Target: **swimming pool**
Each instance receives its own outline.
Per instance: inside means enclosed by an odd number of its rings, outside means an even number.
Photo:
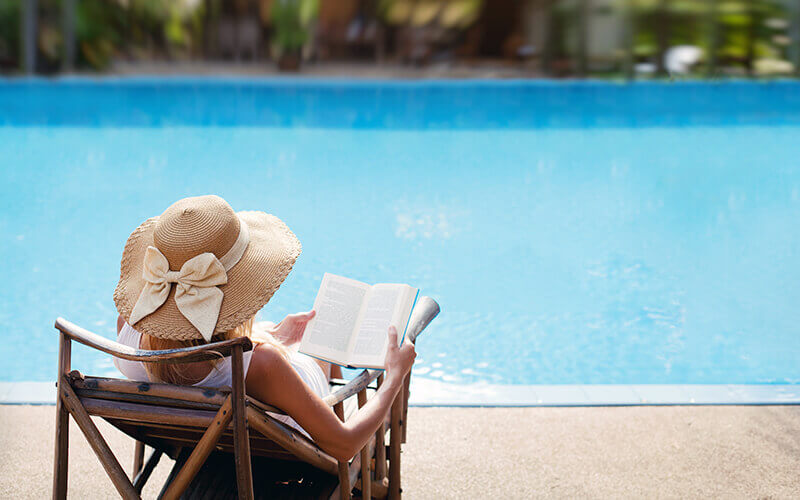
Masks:
[[[604,384],[800,384],[800,83],[653,84],[489,82],[415,82],[136,78],[130,79],[0,80],[0,253],[5,285],[0,293],[0,333],[6,358],[0,369],[0,381],[48,381],[55,378],[57,341],[51,324],[59,314],[104,336],[114,336],[114,292],[123,242],[137,225],[181,197],[216,192],[238,209],[261,209],[278,215],[295,231],[305,248],[293,272],[261,315],[269,320],[310,306],[325,270],[369,282],[406,281],[441,302],[443,312],[419,342],[418,377],[455,385]],[[76,347],[72,366],[86,372],[114,374],[110,359]]]

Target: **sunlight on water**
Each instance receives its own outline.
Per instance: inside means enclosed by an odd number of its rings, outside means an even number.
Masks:
[[[284,314],[309,308],[325,270],[370,282],[406,281],[441,302],[442,313],[419,341],[418,375],[451,383],[800,383],[800,223],[800,128],[795,126],[439,131],[203,127],[151,128],[0,127],[0,194],[3,199],[0,255],[6,285],[0,295],[0,324],[6,361],[0,369],[0,380],[49,380],[55,378],[57,339],[51,324],[59,314],[109,338],[114,335],[115,311],[111,296],[119,273],[119,260],[126,237],[144,219],[158,214],[179,197],[210,193],[222,195],[237,210],[261,209],[278,215],[295,231],[305,248],[290,277],[262,313],[262,319],[279,320]],[[109,358],[75,347],[72,366],[85,372],[113,374]]]

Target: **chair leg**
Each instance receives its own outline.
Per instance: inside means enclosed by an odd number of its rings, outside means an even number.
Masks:
[[[166,479],[158,496],[157,495],[157,500],[162,500],[173,481],[188,459],[192,450],[186,447],[183,447],[178,449],[176,457],[167,479]]]
[[[339,495],[342,500],[350,500],[351,496],[352,485],[350,483],[348,461],[338,461],[339,479]],[[343,403],[334,404],[334,412],[340,420],[344,422],[344,412]]]
[[[154,449],[149,458],[140,471],[135,477],[133,482],[135,490],[140,494],[153,471],[157,465],[163,452],[160,450]]]
[[[358,479],[361,473],[361,455],[359,452],[349,464],[346,462],[340,462],[340,471],[343,463],[346,471],[344,477],[342,477],[340,472],[340,482],[329,497],[329,500],[345,498],[352,498],[352,488],[358,483]],[[371,439],[366,445],[368,449],[372,447],[374,443]]]
[[[380,483],[386,476],[386,459],[385,436],[385,430],[386,432],[385,424],[382,422],[376,434],[375,459],[375,480]],[[377,380],[377,387],[379,388],[383,382],[383,375],[380,375]]]
[[[371,482],[370,465],[371,459],[369,451],[369,443],[364,446],[360,452],[361,466],[361,482],[362,500],[371,500],[372,496],[371,489]],[[367,398],[366,389],[362,389],[357,396],[359,409],[361,408],[367,403]]]
[[[401,495],[401,460],[400,458],[402,437],[401,420],[403,409],[403,402],[404,392],[401,390],[396,397],[393,403],[391,410],[390,441],[389,478],[389,499],[399,499]]]
[[[232,354],[232,390],[234,454],[236,468],[238,495],[240,500],[250,500],[254,498],[248,428],[246,418],[245,385],[243,362],[243,351],[241,345],[236,345]]]
[[[204,463],[227,428],[232,419],[231,402],[233,397],[229,396],[220,408],[206,431],[178,472],[170,479],[169,484],[159,497],[168,500],[175,500],[182,495]]]
[[[52,496],[53,500],[59,500],[66,499],[67,491],[68,467],[69,423],[69,413],[61,397],[61,385],[65,375],[69,372],[71,360],[71,348],[70,339],[60,332],[59,351],[58,384],[56,412],[56,426],[53,483]]]
[[[54,463],[53,498],[55,500],[65,499],[67,491],[68,465],[69,415],[59,397],[56,410],[56,437]]]
[[[403,410],[401,419],[402,437],[401,443],[406,443],[407,437],[407,423],[408,401],[410,393],[410,387],[411,371],[406,376],[403,387],[402,391],[403,397]]]
[[[144,448],[145,446],[143,442],[136,440],[134,454],[133,468],[132,472],[131,477],[134,478],[138,475],[142,468],[144,460]]]
[[[123,499],[137,499],[139,496],[105,440],[93,422],[69,383],[66,376],[62,375],[59,381],[59,396],[82,431],[120,495]]]

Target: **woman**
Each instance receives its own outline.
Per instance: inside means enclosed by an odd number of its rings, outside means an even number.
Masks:
[[[148,219],[131,234],[123,251],[120,280],[113,296],[120,315],[118,322],[119,341],[134,348],[170,349],[248,335],[257,346],[244,356],[246,393],[257,399],[280,408],[289,415],[282,420],[290,425],[299,426],[313,438],[321,448],[338,460],[348,460],[365,445],[384,419],[415,359],[414,344],[407,342],[397,348],[397,332],[390,327],[384,383],[367,404],[346,422],[341,422],[322,398],[327,395],[329,376],[340,376],[339,369],[299,353],[295,350],[314,311],[288,316],[278,325],[255,324],[255,315],[269,300],[289,273],[301,250],[300,242],[284,223],[274,216],[260,212],[234,212],[224,200],[214,195],[182,199],[168,208],[161,216]],[[219,361],[181,364],[148,364],[115,359],[115,363],[122,373],[132,379],[218,387],[231,385],[230,357]]]

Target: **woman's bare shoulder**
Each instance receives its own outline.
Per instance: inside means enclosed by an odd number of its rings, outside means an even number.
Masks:
[[[279,348],[269,343],[260,343],[254,347],[249,369],[249,373],[254,370],[262,374],[275,374],[293,370],[289,362]]]
[[[292,401],[288,401],[286,397],[297,399],[304,389],[304,383],[280,349],[272,344],[259,344],[254,348],[245,381],[248,394],[266,403],[273,404],[290,413]]]

